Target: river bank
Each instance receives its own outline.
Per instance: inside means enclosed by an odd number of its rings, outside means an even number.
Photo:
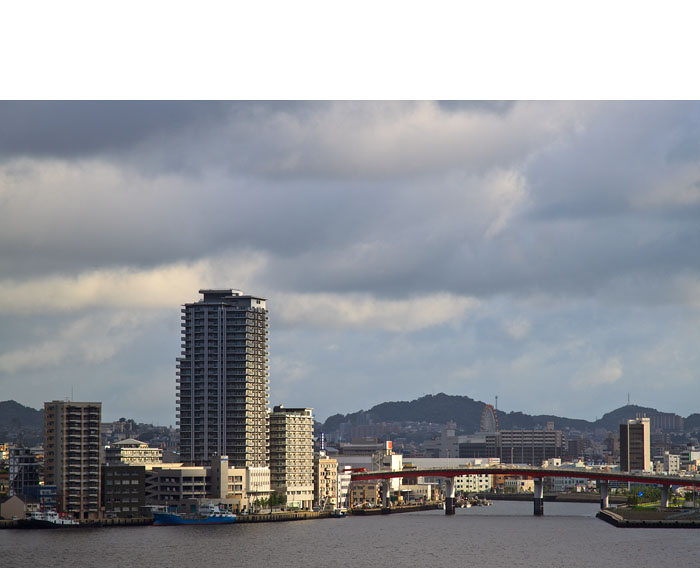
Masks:
[[[0,529],[42,529],[67,528],[71,529],[90,528],[112,527],[121,526],[145,526],[153,524],[153,517],[140,517],[136,518],[108,518],[96,520],[82,520],[79,525],[52,525],[46,522],[38,522],[28,519],[0,520]]]
[[[9,520],[0,520],[0,529],[30,529],[53,528],[69,528],[73,529],[136,526],[147,526],[153,524],[153,517],[144,517],[140,518],[121,518],[81,521],[79,525],[60,525],[50,526],[45,523],[40,525],[27,519]],[[303,511],[277,511],[269,513],[247,514],[237,514],[236,523],[289,522],[293,521],[336,518],[332,512],[325,511],[321,512]],[[368,515],[391,514],[439,509],[444,506],[440,503],[433,503],[422,505],[400,505],[385,509],[379,508],[347,510],[347,515],[363,516]]]

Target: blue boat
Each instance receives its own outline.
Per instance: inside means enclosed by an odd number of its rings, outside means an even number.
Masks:
[[[199,515],[188,515],[175,513],[161,512],[154,511],[154,526],[190,525],[233,524],[236,520],[236,515],[227,511],[222,511],[217,507],[211,507],[207,512],[201,511]]]

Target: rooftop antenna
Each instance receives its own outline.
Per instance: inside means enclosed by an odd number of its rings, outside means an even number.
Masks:
[[[498,395],[496,395],[495,398],[495,409],[497,412],[498,408]]]
[[[71,402],[75,401],[74,400],[73,395],[73,386],[71,383]]]

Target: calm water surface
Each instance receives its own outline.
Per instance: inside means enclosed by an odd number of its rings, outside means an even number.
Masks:
[[[578,567],[697,566],[700,561],[700,529],[617,529],[594,518],[598,506],[590,504],[545,503],[545,517],[533,517],[531,503],[497,502],[493,506],[458,510],[455,516],[447,517],[440,511],[308,521],[197,527],[125,527],[79,530],[64,529],[23,531],[13,530],[0,531],[0,564],[3,568],[56,566],[85,567],[133,567],[154,568],[184,566],[189,568],[244,567],[328,567],[379,568],[401,566],[437,568],[463,566],[517,568]]]

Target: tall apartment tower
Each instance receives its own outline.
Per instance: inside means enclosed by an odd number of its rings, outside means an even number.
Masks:
[[[54,401],[44,403],[44,469],[45,485],[56,485],[56,505],[58,512],[77,519],[96,519],[100,517],[101,473],[100,447],[101,441],[101,402],[78,402]]]
[[[313,440],[313,417],[311,408],[286,408],[282,405],[275,406],[270,416],[270,483],[271,489],[285,495],[287,506],[308,509],[312,508],[314,497],[314,463]]]
[[[650,418],[637,418],[620,425],[620,471],[651,471],[650,430]]]
[[[180,427],[180,456],[183,461],[206,466],[214,455],[227,456],[232,467],[264,467],[268,465],[268,440],[267,407],[269,401],[268,314],[265,298],[246,295],[233,289],[213,290],[199,290],[203,297],[199,302],[185,304],[182,309],[181,325],[182,355],[177,361],[177,414]]]

